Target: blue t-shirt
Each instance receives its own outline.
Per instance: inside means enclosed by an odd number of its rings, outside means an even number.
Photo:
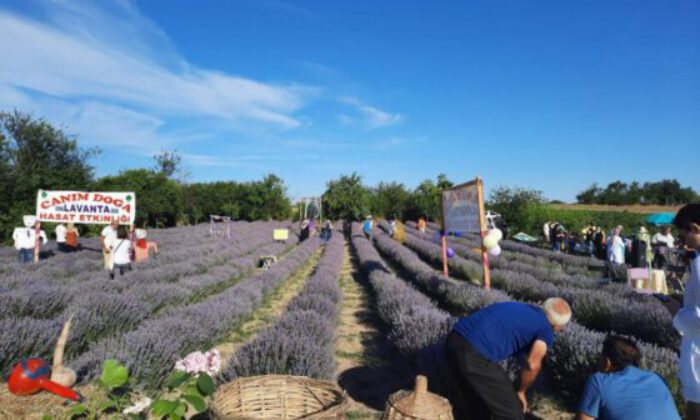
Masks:
[[[544,310],[536,306],[518,302],[503,302],[491,305],[459,320],[453,329],[458,333],[485,357],[492,362],[500,362],[512,356],[529,351],[535,340],[542,340],[550,349],[554,344],[554,332],[545,314]]]
[[[363,225],[363,231],[366,233],[370,233],[372,228],[372,221],[368,220],[366,220]]]
[[[633,366],[629,366],[621,371],[610,373],[595,373],[588,380],[579,404],[579,411],[597,419],[618,420],[626,419],[665,420],[680,420],[673,398],[665,383],[656,373],[640,369]]]

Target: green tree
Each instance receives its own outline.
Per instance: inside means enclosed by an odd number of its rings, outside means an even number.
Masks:
[[[437,221],[440,217],[440,205],[439,188],[431,179],[425,179],[414,189],[409,200],[408,208],[405,217],[414,220],[421,216],[425,216],[429,220]]]
[[[0,207],[0,237],[4,240],[9,239],[13,227],[20,223],[22,214],[34,214],[37,190],[42,189],[65,190],[85,190],[93,179],[93,168],[88,162],[91,157],[98,153],[98,149],[83,149],[79,147],[75,138],[54,127],[42,119],[35,119],[31,114],[15,111],[10,113],[0,113],[0,192],[2,196]]]
[[[261,181],[257,181],[240,185],[238,194],[241,211],[241,218],[248,220],[257,220],[284,219],[288,218],[291,213],[291,203],[286,194],[286,187],[283,180],[274,174],[269,174]]]
[[[539,231],[537,215],[546,201],[541,191],[523,188],[515,188],[499,187],[491,192],[488,206],[493,210],[501,214],[505,219],[511,230],[516,231],[535,232]]]
[[[439,174],[437,178],[437,188],[440,190],[444,190],[454,186],[453,182],[449,180],[445,174]]]
[[[402,183],[394,182],[388,183],[380,182],[378,186],[372,190],[372,201],[371,208],[374,213],[385,218],[398,217],[402,218],[407,208],[410,193]]]
[[[171,178],[179,171],[181,170],[181,163],[182,159],[179,153],[175,150],[173,151],[163,150],[158,154],[153,156],[154,161],[155,159],[156,164],[153,170],[160,173],[164,174],[166,177]]]
[[[630,184],[627,184],[621,181],[616,181],[609,184],[604,189],[599,187],[595,184],[591,187],[577,195],[577,202],[584,204],[603,204],[614,205],[637,204],[676,205],[691,203],[698,199],[697,193],[690,187],[683,187],[676,179],[667,179],[657,182],[647,182],[642,185],[635,181]]]
[[[183,213],[182,194],[182,187],[178,182],[171,180],[163,173],[147,169],[134,169],[120,172],[118,175],[103,177],[93,184],[93,189],[107,191],[133,191],[136,195],[136,207],[137,211],[136,224],[140,226],[161,227],[170,227],[175,226]]]
[[[363,185],[361,176],[356,173],[349,175],[343,175],[338,179],[327,182],[327,188],[323,196],[323,202],[325,213],[330,219],[360,220],[369,212],[370,206],[370,191]]]

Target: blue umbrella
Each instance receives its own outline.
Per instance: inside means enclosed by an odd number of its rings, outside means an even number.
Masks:
[[[673,220],[675,216],[675,213],[665,212],[663,213],[657,213],[649,215],[646,219],[646,222],[655,226],[668,225],[672,224]]]

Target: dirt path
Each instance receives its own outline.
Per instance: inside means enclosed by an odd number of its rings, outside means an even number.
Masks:
[[[386,339],[386,333],[372,306],[372,297],[354,261],[348,244],[346,244],[343,269],[340,282],[344,294],[336,344],[337,376],[339,385],[349,394],[350,404],[346,415],[347,419],[366,419],[379,418],[389,395],[409,385],[405,382],[411,379],[410,373],[405,370],[406,364],[400,363],[401,359],[395,349]]]
[[[245,322],[228,337],[225,342],[220,344],[215,347],[221,353],[222,369],[225,369],[230,358],[241,345],[248,341],[260,331],[282,315],[290,301],[303,289],[308,279],[314,271],[321,256],[323,248],[319,248],[312,256],[307,263],[300,268],[285,282],[274,292],[266,298],[263,304],[254,311],[250,319]]]

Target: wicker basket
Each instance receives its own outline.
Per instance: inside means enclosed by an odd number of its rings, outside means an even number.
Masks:
[[[395,393],[390,397],[381,420],[453,420],[452,408],[448,400],[427,391],[427,380],[425,376],[419,375],[416,378],[414,391],[400,391]]]
[[[305,377],[278,375],[265,375],[260,376],[237,379],[220,387],[214,396],[211,406],[213,418],[221,420],[226,419],[273,419],[277,420],[310,419],[343,419],[347,400],[346,396],[343,392],[334,382],[317,380]]]

